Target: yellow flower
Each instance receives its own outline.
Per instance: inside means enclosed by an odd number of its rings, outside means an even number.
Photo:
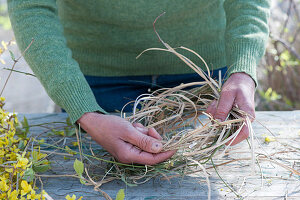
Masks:
[[[9,173],[11,173],[15,170],[12,168],[5,168],[5,171]]]
[[[15,114],[13,115],[15,115],[14,120],[15,123],[18,124],[19,124],[19,121]]]
[[[275,140],[275,138],[271,136],[266,136],[265,139],[266,144],[267,143],[274,142]]]
[[[7,199],[7,197],[6,193],[2,193],[2,195],[0,192],[0,199]]]
[[[2,149],[0,149],[0,157],[3,158],[3,157],[6,153],[6,151]]]
[[[78,146],[78,142],[72,142],[72,144],[74,147]]]
[[[31,190],[31,193],[27,195],[27,199],[33,200],[37,199],[41,199],[41,194],[35,194],[37,193],[33,190]]]
[[[8,199],[11,200],[18,200],[18,196],[19,190],[13,190],[13,191],[12,193],[10,189],[8,192]]]
[[[42,190],[41,195],[42,195],[41,199],[44,200],[46,199],[45,195],[48,195],[47,192],[44,191],[46,190]]]
[[[9,187],[6,182],[6,178],[2,178],[1,176],[0,186],[0,190],[3,192],[8,190],[9,188]]]
[[[5,41],[1,41],[1,43],[5,51],[7,48],[7,43]]]
[[[24,200],[28,199],[35,200],[45,200],[46,191],[45,193],[44,189],[40,194],[36,194],[37,187],[33,188],[33,183],[30,183],[24,180],[21,181],[19,188],[19,190],[14,190],[8,186],[12,185],[14,187],[20,179],[16,177],[17,173],[21,179],[24,176],[25,170],[33,164],[29,161],[30,153],[26,152],[27,151],[22,152],[18,147],[20,140],[23,140],[25,146],[28,142],[28,138],[22,139],[18,137],[15,137],[16,129],[19,126],[17,116],[16,114],[11,114],[2,109],[5,99],[4,97],[0,97],[0,160],[0,164],[5,163],[11,167],[5,167],[0,169],[0,200],[4,199],[11,200]],[[35,155],[38,160],[45,158],[48,155],[40,153],[40,149]]]
[[[76,200],[76,197],[77,196],[73,194],[71,198],[70,195],[68,195],[64,198],[66,198],[66,200]],[[81,195],[81,197],[77,199],[78,200],[82,200],[83,197]]]
[[[28,193],[32,191],[32,186],[31,185],[26,182],[28,181],[22,180],[21,185],[22,189],[21,192],[21,196],[23,196]]]
[[[64,198],[66,198],[66,200],[76,200],[76,196],[73,194],[71,198],[70,195],[68,195]]]
[[[70,147],[66,146],[65,145],[65,149],[69,154],[74,155],[75,153]]]
[[[19,158],[18,157],[18,161],[16,167],[24,169],[26,168],[29,161],[27,158],[21,158],[23,157]]]

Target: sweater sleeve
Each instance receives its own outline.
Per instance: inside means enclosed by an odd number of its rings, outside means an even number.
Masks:
[[[256,68],[259,61],[264,54],[269,32],[267,23],[269,15],[270,0],[225,0],[224,4],[224,8],[226,15],[225,45],[226,53],[226,61],[229,68],[228,73],[228,77],[233,73],[240,72],[244,72],[250,75],[257,85]]]
[[[84,113],[96,111],[105,112],[97,103],[95,98],[77,63],[72,57],[71,50],[67,47],[65,38],[63,34],[63,28],[60,22],[57,12],[56,0],[7,0],[9,15],[17,43],[21,51],[24,51],[33,39],[35,40],[24,56],[27,62],[44,87],[48,94],[54,102],[66,110],[70,117],[74,124]]]

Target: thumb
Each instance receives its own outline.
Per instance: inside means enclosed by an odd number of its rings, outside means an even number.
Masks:
[[[138,131],[137,129],[133,128],[128,133],[126,138],[124,138],[124,140],[138,147],[142,150],[151,153],[159,153],[162,149],[162,143],[160,142],[156,139],[150,136],[144,134]]]
[[[217,108],[217,101],[215,100],[213,100],[209,106],[207,108],[205,112],[212,115],[213,116],[214,116]]]
[[[228,114],[232,108],[235,99],[234,94],[234,93],[230,91],[225,91],[227,92],[221,92],[220,98],[218,102],[218,103],[214,116],[215,118],[220,120],[223,121],[225,120]]]

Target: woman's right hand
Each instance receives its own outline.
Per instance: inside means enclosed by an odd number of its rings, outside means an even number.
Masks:
[[[112,155],[120,162],[125,163],[133,163],[149,165],[153,165],[161,162],[173,156],[176,151],[159,152],[163,149],[162,148],[161,137],[153,127],[149,129],[140,124],[132,124],[124,119],[120,117],[112,115],[105,115],[97,113],[85,113],[77,122],[92,138]]]

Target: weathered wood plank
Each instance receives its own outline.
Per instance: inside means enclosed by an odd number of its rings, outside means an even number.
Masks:
[[[260,161],[262,174],[260,174],[260,169],[256,166],[256,173],[251,175],[251,161],[247,160],[232,163],[219,167],[218,170],[222,177],[229,183],[234,185],[234,189],[238,190],[247,199],[251,200],[264,199],[268,200],[289,198],[287,199],[300,199],[300,177],[292,176],[288,171],[281,167],[265,161]],[[208,189],[203,175],[201,172],[182,178],[174,178],[169,181],[156,178],[142,185],[134,187],[128,187],[121,181],[114,181],[103,185],[101,188],[113,198],[119,189],[125,189],[126,199],[135,200],[142,200],[159,199],[163,200],[196,199],[206,199]],[[300,111],[294,111],[290,112],[257,112],[257,119],[260,123],[254,121],[253,126],[257,139],[255,146],[256,152],[266,153],[270,154],[284,150],[283,146],[274,141],[269,144],[263,143],[265,136],[270,134],[265,127],[269,129],[275,134],[278,141],[300,148]],[[83,186],[76,178],[42,178],[44,188],[55,200],[64,199],[67,194],[75,194],[91,200],[98,199],[104,199],[99,192],[94,191],[92,186]],[[214,169],[209,169],[212,193],[212,199],[235,199],[236,197],[224,184],[216,174]],[[57,114],[20,114],[19,117],[26,116],[30,125],[54,122],[64,122],[67,116],[64,112]],[[73,159],[69,160],[64,160],[63,156],[51,155],[52,167],[50,174],[75,174],[73,167]],[[231,148],[230,154],[224,157],[215,159],[216,164],[224,162],[228,160],[248,157],[250,158],[249,148],[247,142],[243,142]],[[282,159],[282,163],[289,165],[293,164],[296,169],[300,170],[300,157],[299,153],[282,153],[275,156]],[[45,131],[45,128],[37,127],[32,127],[30,130],[33,136],[37,135]],[[69,145],[76,138],[66,138],[64,142]],[[101,148],[91,140],[84,145],[91,143],[95,149]],[[53,127],[59,127],[61,124],[54,124]],[[47,140],[47,134],[42,136]],[[205,167],[211,167],[208,163]],[[84,136],[89,139],[88,135]],[[48,140],[49,143],[54,141]],[[263,181],[260,176],[264,177]]]

